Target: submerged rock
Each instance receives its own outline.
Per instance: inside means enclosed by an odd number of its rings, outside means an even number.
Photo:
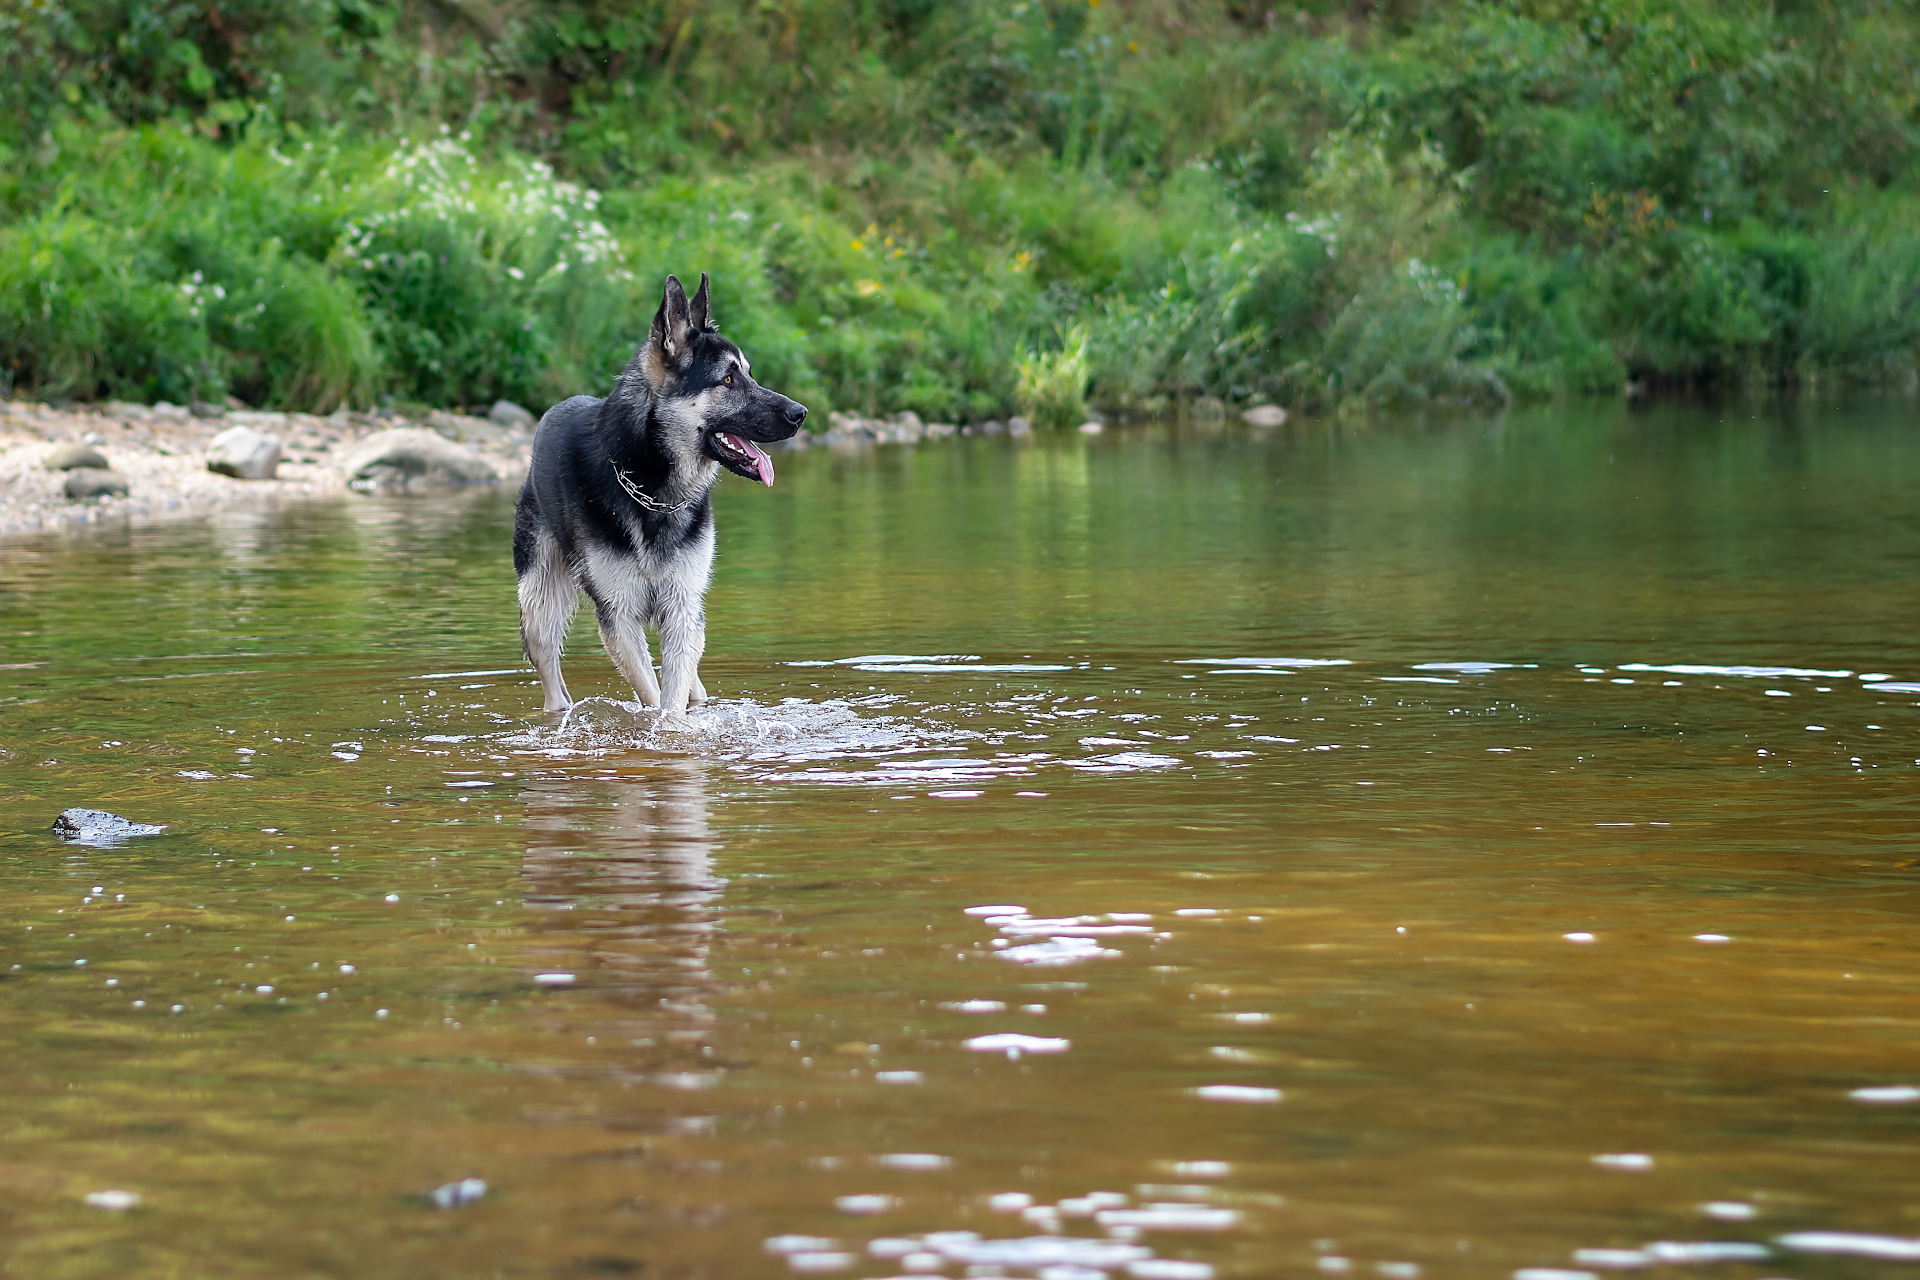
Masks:
[[[129,491],[129,482],[126,476],[113,470],[90,467],[78,467],[68,471],[62,488],[67,499],[80,500],[107,495],[126,495]]]
[[[46,457],[42,465],[49,471],[70,471],[77,468],[108,470],[109,464],[105,457],[89,445],[77,443],[66,443],[55,447]]]
[[[166,830],[166,825],[142,824],[107,812],[81,808],[70,808],[56,817],[51,828],[53,834],[64,842],[95,847],[113,847],[131,838],[158,834]]]
[[[399,428],[378,432],[366,438],[342,460],[352,488],[367,490],[390,490],[441,485],[496,483],[500,477],[491,463],[478,453],[447,440],[433,431],[417,428]]]
[[[221,432],[209,443],[206,467],[209,471],[237,478],[253,480],[274,478],[281,458],[282,442],[278,434],[239,424]]]

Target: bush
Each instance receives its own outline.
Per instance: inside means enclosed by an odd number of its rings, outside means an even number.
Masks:
[[[1334,408],[1617,390],[1626,378],[1697,383],[1905,377],[1917,367],[1920,32],[1908,0],[1855,0],[1734,12],[1699,0],[1522,0],[1500,5],[1193,5],[1182,0],[893,2],[528,0],[511,15],[407,0],[49,1],[0,11],[0,376],[39,394],[214,395],[320,409],[386,395],[427,403],[540,402],[608,386],[646,330],[664,273],[713,272],[719,315],[768,380],[818,407],[986,418],[1065,383],[1076,360],[1095,403],[1140,411],[1193,394]]]
[[[1061,336],[1062,346],[1057,351],[1031,353],[1021,361],[1016,392],[1020,407],[1037,427],[1062,429],[1077,425],[1087,419],[1086,393],[1089,376],[1089,365],[1086,352],[1088,337],[1085,327],[1077,327]]]

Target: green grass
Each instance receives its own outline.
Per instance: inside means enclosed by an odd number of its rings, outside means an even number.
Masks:
[[[1419,404],[1470,406],[1618,390],[1628,380],[1704,385],[1912,379],[1920,341],[1920,16],[1911,0],[1761,6],[1619,0],[1329,7],[1197,6],[1169,0],[829,0],[527,3],[511,22],[388,0],[182,3],[92,0],[16,8],[0,23],[0,383],[36,396],[183,398],[228,395],[270,405],[544,403],[608,385],[647,328],[664,273],[713,273],[718,315],[766,380],[816,407],[956,420],[1027,412],[1069,426],[1085,406],[1140,413],[1192,395],[1349,414]]]

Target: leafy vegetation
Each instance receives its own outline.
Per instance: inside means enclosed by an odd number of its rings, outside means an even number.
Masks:
[[[386,399],[434,404],[549,401],[606,385],[646,329],[664,272],[713,272],[720,317],[768,381],[819,407],[975,419],[1027,407],[1053,421],[1074,418],[1082,398],[1123,413],[1201,395],[1341,411],[1617,391],[1625,381],[1717,384],[1914,378],[1920,343],[1920,20],[1915,0],[1544,0],[1291,6],[1163,0],[511,0],[453,6],[409,0],[16,0],[0,17],[0,380],[39,396],[214,397],[321,408]]]

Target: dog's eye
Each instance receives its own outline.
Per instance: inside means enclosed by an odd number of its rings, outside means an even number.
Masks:
[[[724,385],[728,386],[732,386],[734,382],[734,377],[730,372],[723,380]]]

